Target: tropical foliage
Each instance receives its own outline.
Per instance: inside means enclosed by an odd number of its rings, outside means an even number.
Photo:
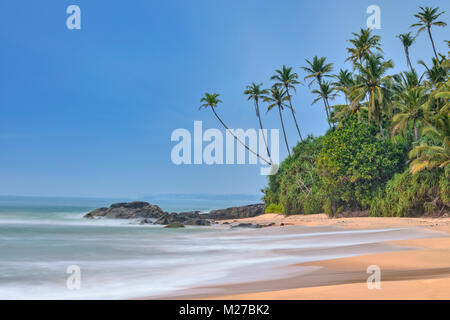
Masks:
[[[450,67],[449,52],[439,52],[439,44],[431,32],[437,27],[445,27],[444,12],[432,7],[420,7],[410,28],[417,30],[415,34],[411,31],[400,34],[396,37],[401,41],[408,69],[394,74],[394,62],[383,55],[381,37],[368,28],[352,34],[347,51],[350,68],[341,68],[333,75],[334,64],[323,57],[315,56],[300,67],[314,97],[312,103],[323,105],[329,129],[322,137],[308,136],[303,140],[295,113],[292,96],[297,90],[299,76],[292,67],[284,66],[270,78],[274,82],[271,89],[263,89],[262,84],[249,86],[245,92],[249,100],[253,100],[259,124],[263,128],[259,109],[264,104],[268,111],[277,109],[284,140],[289,155],[280,165],[277,173],[269,177],[268,185],[263,191],[267,210],[289,214],[306,214],[324,212],[334,216],[342,211],[365,210],[376,216],[406,216],[426,214],[441,214],[450,212],[450,120],[449,116],[450,84],[448,77]],[[428,32],[431,60],[426,57],[414,63],[410,57],[417,37],[424,31]],[[286,109],[290,111],[301,140],[290,150],[283,114]],[[207,95],[201,100],[223,124],[214,109],[220,101],[217,95]],[[442,39],[449,48],[450,41]],[[341,102],[333,105],[335,99]]]

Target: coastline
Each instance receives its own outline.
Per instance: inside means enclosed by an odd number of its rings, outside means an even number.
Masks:
[[[381,241],[375,245],[392,247],[388,252],[374,253],[367,254],[363,253],[343,258],[319,260],[286,266],[292,270],[310,268],[311,272],[305,275],[300,273],[286,278],[218,285],[195,288],[167,297],[158,297],[164,299],[216,299],[249,300],[256,299],[263,300],[292,299],[450,299],[450,218],[408,218],[374,217],[329,218],[323,214],[300,216],[287,216],[276,214],[265,214],[257,217],[222,221],[222,223],[242,223],[265,224],[276,223],[273,227],[264,228],[266,232],[289,228],[293,226],[330,227],[353,230],[400,228],[434,231],[434,237],[392,241]],[[368,277],[367,270],[368,265],[378,265],[381,270],[381,289],[368,290],[366,282]]]

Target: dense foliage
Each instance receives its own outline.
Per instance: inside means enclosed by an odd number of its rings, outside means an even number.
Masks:
[[[268,110],[278,110],[285,145],[289,155],[281,164],[278,173],[269,177],[268,186],[263,190],[267,211],[273,210],[287,214],[306,214],[326,211],[329,215],[335,215],[341,211],[368,210],[374,216],[405,216],[425,214],[442,214],[450,212],[450,85],[448,77],[450,67],[449,52],[445,55],[439,52],[432,31],[438,27],[446,27],[447,23],[439,20],[444,13],[437,8],[420,7],[411,28],[417,28],[417,34],[405,33],[397,36],[403,46],[408,70],[395,74],[390,73],[394,66],[394,62],[384,57],[380,37],[368,29],[362,29],[349,40],[348,60],[352,65],[351,70],[341,69],[333,75],[333,64],[327,62],[325,57],[312,57],[302,68],[315,96],[313,104],[319,103],[323,106],[329,129],[324,136],[303,138],[295,114],[291,95],[296,93],[299,77],[292,67],[282,66],[271,79],[275,81],[271,89],[261,89],[262,84],[249,86],[244,93],[254,102],[259,124],[263,128],[259,110],[260,104],[266,103]],[[415,40],[420,33],[429,37],[431,62],[419,60],[416,65],[410,57]],[[297,129],[300,141],[291,151],[285,130],[283,114],[285,109],[289,110]],[[207,94],[201,101],[206,100],[217,118],[227,128],[214,110],[220,101],[217,94]],[[339,95],[345,103],[331,105]],[[264,161],[273,165],[266,142],[266,147],[269,159]],[[450,41],[445,42],[450,48]],[[251,152],[256,152],[245,146]]]
[[[319,184],[326,200],[324,209],[332,215],[343,209],[367,209],[372,198],[379,188],[384,186],[387,181],[397,172],[402,171],[405,165],[406,153],[401,143],[392,143],[390,139],[380,139],[376,137],[377,128],[365,122],[360,123],[348,118],[339,129],[326,135],[323,141],[323,147],[316,160]]]

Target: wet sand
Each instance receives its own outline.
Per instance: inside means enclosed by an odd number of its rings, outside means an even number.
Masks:
[[[195,287],[167,297],[158,297],[168,299],[288,299],[450,299],[450,218],[352,218],[330,219],[324,215],[298,216],[286,216],[274,214],[268,214],[257,217],[230,221],[258,223],[263,224],[276,223],[275,227],[246,231],[269,235],[286,233],[288,237],[275,240],[285,243],[289,241],[302,241],[301,238],[290,238],[289,234],[295,234],[297,228],[312,227],[317,231],[318,227],[329,228],[342,231],[382,229],[377,240],[368,243],[332,248],[314,248],[278,249],[278,253],[288,254],[298,258],[300,262],[285,266],[286,277],[273,277],[258,281],[245,281],[245,273],[241,273],[240,282],[218,284]],[[366,281],[369,275],[366,268],[371,265],[379,266],[381,273],[381,289],[368,289]],[[347,256],[343,258],[325,259],[320,258],[331,254]],[[314,261],[302,262],[303,256],[314,257]],[[361,237],[357,234],[349,233],[349,237]],[[321,238],[319,234],[316,241],[320,242]],[[408,239],[393,241],[389,239]],[[384,230],[393,228],[392,232]],[[363,238],[369,236],[364,233]],[[328,234],[323,237],[333,236]]]

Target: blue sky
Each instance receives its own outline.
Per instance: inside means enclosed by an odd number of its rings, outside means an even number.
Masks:
[[[208,110],[198,111],[199,100],[206,91],[221,92],[223,103],[217,110],[231,128],[254,128],[258,126],[252,105],[242,94],[245,86],[253,81],[271,85],[269,79],[274,70],[285,64],[293,67],[303,79],[304,73],[298,68],[315,55],[324,56],[338,68],[351,66],[345,63],[347,39],[367,23],[366,8],[373,3],[381,6],[381,29],[375,32],[381,36],[385,55],[395,61],[395,72],[406,68],[402,47],[395,35],[406,31],[415,20],[413,16],[419,5],[432,5],[449,12],[450,6],[448,1],[371,1],[357,0],[335,1],[197,1],[62,1],[0,1],[0,69],[0,195],[15,195],[118,197],[135,197],[158,193],[175,193],[256,194],[266,184],[267,178],[259,174],[259,166],[250,165],[176,166],[170,161],[170,152],[175,143],[170,141],[171,132],[177,128],[193,129],[193,120],[202,120],[204,128],[221,128]],[[301,86],[293,100],[302,133],[322,134],[328,128],[323,108],[320,104],[310,106],[313,98],[307,86]],[[420,59],[429,60],[432,54],[429,40],[424,32],[410,50],[413,63]],[[82,30],[66,29],[66,8],[72,4],[80,5]],[[443,42],[449,29],[435,28],[433,32],[438,51],[448,52]],[[263,123],[270,128],[279,128],[277,113],[263,115]],[[293,146],[297,133],[290,116],[286,113],[287,133]],[[286,155],[280,140],[281,158]],[[448,23],[450,12],[442,17]]]

